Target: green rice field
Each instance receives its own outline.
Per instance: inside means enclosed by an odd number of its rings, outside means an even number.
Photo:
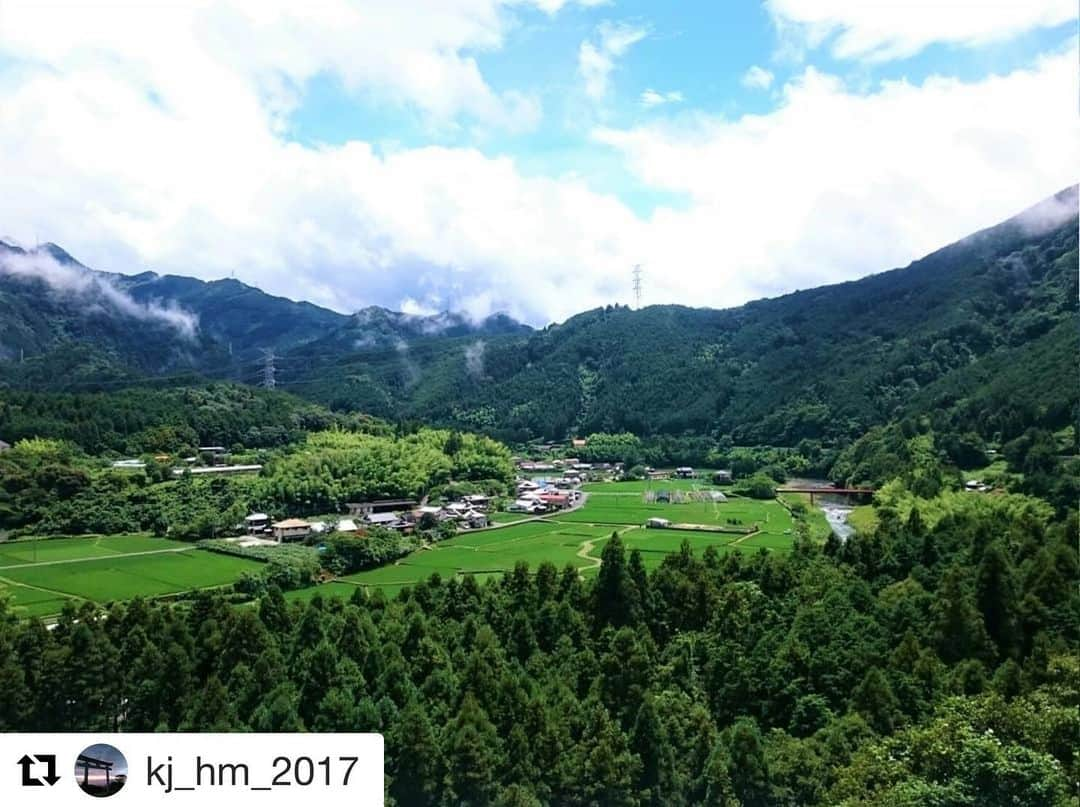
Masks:
[[[793,518],[780,503],[731,497],[725,502],[645,503],[646,490],[696,490],[707,486],[696,480],[667,480],[662,483],[629,482],[587,485],[588,498],[584,506],[540,520],[497,521],[493,528],[466,533],[415,552],[390,565],[350,575],[324,585],[287,593],[289,601],[305,601],[316,595],[347,598],[359,587],[380,589],[389,596],[438,572],[444,579],[471,573],[480,581],[499,577],[523,561],[535,570],[542,562],[574,566],[584,577],[597,573],[603,546],[617,531],[630,549],[639,549],[647,567],[659,567],[666,555],[678,551],[685,540],[699,556],[708,546],[722,552],[788,551],[792,542]],[[152,597],[229,584],[260,565],[257,561],[194,549],[190,545],[144,535],[113,535],[0,543],[0,595],[10,595],[18,614],[45,616],[58,613],[68,600],[104,603],[140,596]],[[645,522],[655,516],[675,523],[727,529],[728,531],[644,529]]]
[[[41,563],[111,557],[138,552],[151,552],[172,549],[183,549],[191,545],[143,534],[119,534],[115,535],[33,539],[0,543],[0,568],[33,563]]]
[[[112,556],[83,559],[66,558],[69,562],[54,562],[0,569],[0,593],[12,596],[16,613],[41,616],[58,613],[66,600],[87,600],[102,604],[142,596],[151,597],[225,585],[236,581],[243,572],[257,570],[261,564],[251,560],[194,549],[177,552],[168,551],[139,555],[131,553],[139,550],[130,549],[127,553],[115,552]]]
[[[629,549],[640,549],[647,567],[659,566],[665,555],[678,551],[685,539],[697,555],[710,545],[721,551],[787,551],[791,545],[794,519],[778,502],[731,498],[726,502],[644,503],[645,482],[623,483],[598,483],[584,487],[591,492],[585,505],[577,510],[553,515],[544,520],[509,525],[462,535],[409,555],[398,563],[344,577],[340,581],[352,585],[382,588],[388,595],[437,573],[445,578],[468,573],[484,579],[512,570],[517,561],[525,561],[534,569],[545,560],[561,567],[571,564],[586,576],[598,569],[601,549],[613,532],[619,532]],[[758,528],[755,533],[644,529],[645,522],[655,516],[674,522],[742,530]],[[694,480],[675,480],[683,491],[701,488],[701,483]]]

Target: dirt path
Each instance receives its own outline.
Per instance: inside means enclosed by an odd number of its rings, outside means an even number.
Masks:
[[[602,565],[601,559],[593,557],[590,553],[594,547],[595,539],[591,539],[584,542],[576,554],[579,557],[589,562],[591,565],[582,567],[579,572],[583,569],[596,568]]]
[[[66,599],[70,599],[81,602],[87,601],[86,598],[67,592],[12,580],[4,577],[0,577],[0,582],[12,588],[24,588],[39,591]]]

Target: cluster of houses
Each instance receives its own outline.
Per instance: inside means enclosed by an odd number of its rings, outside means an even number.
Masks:
[[[279,542],[303,540],[310,536],[333,532],[362,534],[367,528],[377,526],[409,534],[420,528],[450,522],[463,529],[479,529],[489,526],[488,508],[491,502],[490,497],[477,494],[463,496],[460,500],[443,505],[425,505],[410,499],[387,499],[347,504],[348,514],[332,522],[291,518],[275,521],[264,513],[252,513],[245,518],[243,528],[248,535],[270,539]]]
[[[577,489],[581,482],[580,475],[571,475],[555,480],[543,480],[535,481],[531,479],[519,480],[517,484],[517,499],[507,507],[508,511],[537,515],[541,515],[570,507],[580,500],[581,494]]]

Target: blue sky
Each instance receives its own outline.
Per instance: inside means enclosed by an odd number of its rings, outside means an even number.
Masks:
[[[418,312],[457,306],[477,316],[502,309],[538,325],[595,305],[629,301],[629,267],[645,265],[647,301],[722,306],[891,268],[1014,213],[1076,180],[1076,8],[1071,0],[1000,4],[953,0],[919,6],[872,0],[789,0],[645,3],[640,0],[328,0],[306,7],[280,0],[197,0],[188,4],[54,4],[47,0],[0,0],[6,24],[0,32],[0,166],[11,188],[0,203],[0,233],[59,242],[88,264],[116,271],[154,270],[209,277],[233,275],[270,291],[348,311],[373,303]]]
[[[288,120],[288,136],[308,145],[339,145],[358,138],[392,149],[437,145],[480,148],[487,153],[511,155],[526,174],[546,176],[574,173],[584,176],[596,191],[615,194],[640,215],[649,215],[657,205],[680,205],[680,195],[658,191],[636,180],[615,152],[590,140],[589,129],[597,123],[620,128],[675,117],[702,114],[734,119],[746,115],[766,114],[778,105],[778,89],[810,64],[867,91],[885,80],[923,81],[936,74],[971,80],[1032,65],[1041,54],[1061,48],[1075,37],[1076,22],[1036,28],[976,48],[932,42],[911,56],[874,63],[833,57],[826,44],[798,57],[785,53],[774,21],[763,3],[743,0],[720,4],[713,2],[656,3],[641,0],[588,7],[571,6],[552,16],[537,8],[516,10],[500,48],[469,51],[496,92],[523,91],[539,98],[544,114],[538,126],[528,132],[478,131],[466,121],[436,126],[412,106],[391,106],[362,89],[350,91],[336,74],[327,71],[312,77],[299,90],[302,100]],[[612,70],[609,90],[599,106],[582,97],[578,58],[581,42],[596,38],[598,27],[612,22],[643,31],[643,38],[628,49]],[[769,89],[746,85],[746,72],[756,66],[773,74]],[[679,99],[650,105],[642,101],[644,92],[679,93]]]

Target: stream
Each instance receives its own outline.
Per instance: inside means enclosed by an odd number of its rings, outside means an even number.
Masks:
[[[815,498],[815,507],[823,511],[834,534],[843,542],[855,534],[855,530],[848,522],[848,518],[853,509],[851,505],[847,503],[844,496],[839,495],[817,494]],[[828,487],[832,484],[827,480],[802,478],[788,480],[788,484],[809,487]]]

